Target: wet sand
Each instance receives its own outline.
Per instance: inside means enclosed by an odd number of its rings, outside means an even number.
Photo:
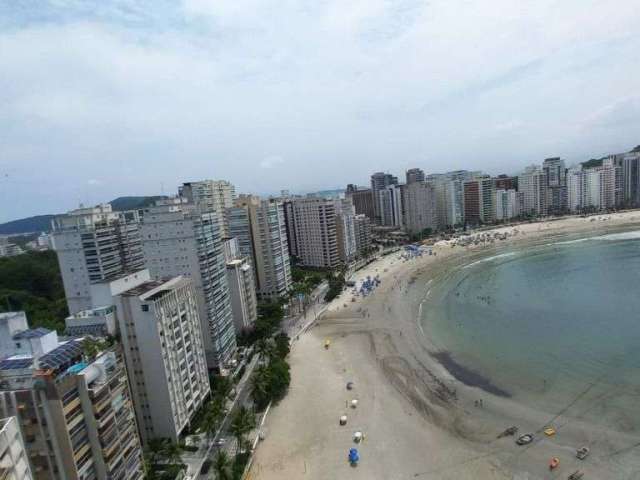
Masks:
[[[356,275],[359,280],[368,275],[380,275],[382,283],[371,296],[352,302],[348,291],[336,299],[318,324],[294,344],[291,355],[292,382],[289,394],[270,414],[266,423],[266,439],[259,445],[250,475],[251,479],[397,479],[422,478],[445,479],[523,479],[564,478],[578,467],[586,472],[585,478],[633,478],[636,470],[640,471],[640,452],[629,447],[640,442],[637,436],[593,427],[577,418],[567,419],[568,409],[555,415],[534,410],[512,401],[507,391],[455,361],[454,357],[430,344],[418,320],[421,308],[429,308],[431,288],[458,268],[511,248],[594,233],[605,233],[640,224],[640,211],[596,217],[601,220],[576,218],[517,226],[519,234],[508,240],[468,247],[452,247],[445,241],[434,247],[435,255],[402,262],[395,253],[370,265]],[[509,425],[518,425],[521,433],[536,432],[536,441],[527,447],[516,447],[512,437],[495,439]],[[595,443],[599,446],[585,463],[575,459],[575,447]],[[360,450],[361,462],[355,469],[347,464],[348,449],[354,446]],[[552,420],[559,428],[555,437],[545,437],[540,430]],[[561,466],[551,477],[547,467],[550,456],[560,457]],[[597,393],[587,386],[571,408],[580,409],[582,400]],[[366,440],[357,447],[351,437],[355,430],[365,432]],[[343,414],[350,416],[347,426],[339,426],[338,419]],[[347,408],[353,398],[360,400],[357,409]],[[349,380],[356,383],[353,392],[344,388]],[[325,338],[332,339],[329,351],[323,348]],[[499,231],[513,231],[511,226]]]

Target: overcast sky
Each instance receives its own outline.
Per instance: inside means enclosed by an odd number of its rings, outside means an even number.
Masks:
[[[640,143],[640,0],[435,0],[425,1],[405,0],[95,0],[0,0],[0,221],[44,213],[55,213],[124,195],[173,194],[181,182],[205,178],[228,179],[242,192],[271,193],[285,188],[297,192],[368,183],[369,174],[382,169],[402,176],[407,167],[420,166],[429,173],[462,168],[512,174],[549,156],[563,156],[569,163],[630,149]]]

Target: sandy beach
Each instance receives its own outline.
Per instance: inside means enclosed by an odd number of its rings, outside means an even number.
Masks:
[[[564,478],[579,467],[588,479],[640,478],[640,454],[631,452],[640,442],[636,434],[598,429],[577,419],[565,423],[561,434],[548,438],[538,434],[535,442],[526,447],[516,447],[512,437],[495,439],[502,429],[517,424],[521,431],[539,432],[551,420],[559,424],[570,411],[559,412],[556,418],[517,403],[492,386],[490,379],[478,378],[444,354],[436,355],[418,320],[421,308],[429,308],[430,287],[459,267],[509,249],[596,234],[602,234],[640,227],[640,210],[620,213],[509,226],[481,232],[485,237],[508,233],[506,240],[483,241],[463,247],[444,240],[433,246],[433,254],[405,261],[395,252],[356,272],[356,279],[380,275],[381,285],[366,299],[346,292],[334,300],[317,324],[294,343],[291,351],[292,381],[288,396],[271,410],[265,425],[265,440],[259,444],[249,478],[265,480],[296,479],[529,479]],[[358,448],[362,459],[357,467],[350,467],[346,458],[356,430],[366,435]],[[575,459],[575,448],[597,437],[600,447],[585,463]],[[551,476],[546,464],[553,454],[560,458],[562,469]],[[339,426],[340,415],[348,415],[347,426]],[[358,399],[357,409],[349,407],[352,399]],[[329,350],[324,348],[325,338],[332,340]],[[355,382],[352,391],[345,389],[348,381]],[[475,407],[480,398],[484,407]],[[584,395],[592,393],[586,385]]]

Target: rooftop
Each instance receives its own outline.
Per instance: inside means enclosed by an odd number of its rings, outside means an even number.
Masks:
[[[83,352],[82,339],[72,340],[65,343],[60,344],[57,348],[42,356],[39,360],[40,368],[46,368],[57,369],[61,367],[80,356]]]
[[[52,331],[43,327],[37,327],[39,328],[25,330],[14,335],[12,339],[18,340],[23,339],[27,339],[38,338],[47,335]]]

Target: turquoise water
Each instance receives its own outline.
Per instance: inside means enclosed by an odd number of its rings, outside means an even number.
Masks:
[[[547,245],[523,251],[508,252],[463,267],[435,286],[423,311],[423,326],[437,348],[449,352],[457,362],[485,377],[517,400],[553,413],[584,392],[578,403],[567,413],[624,431],[636,431],[640,425],[640,232],[629,232]]]

